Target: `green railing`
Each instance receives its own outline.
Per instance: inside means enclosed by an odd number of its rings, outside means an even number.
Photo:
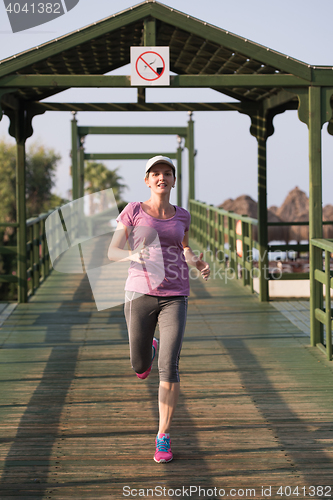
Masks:
[[[318,261],[322,261],[322,253],[324,252],[325,271],[315,266],[313,276],[316,285],[313,288],[313,296],[310,302],[310,315],[313,326],[311,329],[311,341],[312,345],[316,345],[326,353],[328,359],[332,361],[332,323],[331,296],[331,288],[333,288],[333,274],[330,268],[331,255],[333,252],[333,240],[321,239],[312,239],[311,242],[312,251],[320,253]],[[326,332],[326,347],[324,343],[323,326],[325,326]],[[323,307],[324,300],[323,285],[325,285],[325,311]]]
[[[27,231],[27,244],[26,248],[27,252],[27,270],[28,292],[28,296],[33,295],[40,285],[46,278],[50,274],[51,264],[47,246],[45,231],[45,220],[53,210],[52,210],[47,213],[31,218],[26,221]]]
[[[32,217],[26,221],[27,236],[26,249],[26,258],[27,270],[26,277],[21,279],[18,277],[17,272],[9,275],[0,275],[0,282],[14,283],[27,289],[27,295],[29,296],[34,294],[36,290],[49,274],[51,266],[45,234],[45,220],[53,210],[51,210],[47,213],[42,214],[37,217]],[[0,246],[0,254],[13,254],[18,255],[18,250],[17,246],[6,246]],[[18,223],[0,223],[0,227],[11,227],[18,228]]]
[[[17,246],[14,246],[7,245],[3,246],[0,246],[0,255],[17,255]],[[11,274],[10,275],[0,274],[0,282],[11,283],[17,283],[18,281],[17,275]],[[12,227],[16,229],[18,227],[18,223],[11,223],[7,222],[5,223],[0,223],[0,228],[5,228]]]
[[[286,243],[281,243],[277,244],[268,244],[268,252],[279,251],[283,251],[287,252],[292,251],[300,253],[309,253],[309,243],[298,243],[294,244]],[[293,273],[285,273],[281,275],[279,279],[286,280],[296,280],[309,279],[309,272],[297,272]],[[282,227],[305,226],[310,226],[308,221],[303,222],[269,222],[266,224],[270,227]],[[323,221],[322,224],[325,225],[333,225],[333,221]]]
[[[249,285],[253,293],[253,278],[256,268],[254,264],[253,253],[254,248],[259,251],[259,260],[262,259],[258,243],[255,239],[257,220],[193,200],[190,200],[191,219],[191,237],[197,241],[204,252],[209,251],[213,261],[217,261],[226,271],[234,270],[234,277],[238,278],[242,277],[243,285]],[[267,246],[267,251],[279,250],[284,251],[310,252],[310,273],[287,273],[280,275],[278,279],[306,279],[310,277],[310,307],[311,345],[317,346],[326,353],[328,359],[332,361],[332,334],[333,322],[331,304],[331,290],[333,286],[333,273],[330,269],[330,261],[333,254],[333,240],[325,239],[312,239],[310,244],[279,244]],[[268,223],[269,226],[307,226],[309,222],[278,222],[276,223]],[[278,278],[272,273],[266,272],[258,278],[268,280]],[[324,300],[323,285],[325,285],[326,293],[326,301],[324,309]],[[333,224],[333,221],[324,221],[323,224]],[[324,253],[325,270],[323,272],[323,251]],[[323,326],[325,326],[326,334],[326,341],[324,341],[324,331]]]
[[[237,279],[241,278],[244,286],[249,286],[253,293],[253,278],[257,268],[254,266],[253,251],[254,248],[258,249],[258,244],[254,237],[254,229],[257,224],[257,220],[228,211],[194,200],[190,200],[191,226],[191,237],[195,239],[201,246],[204,252],[209,251],[212,260],[222,267],[223,270],[233,273],[233,277]],[[236,243],[241,241],[241,246]]]

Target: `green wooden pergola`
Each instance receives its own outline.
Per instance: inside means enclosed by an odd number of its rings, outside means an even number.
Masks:
[[[86,136],[90,134],[102,134],[106,135],[117,134],[161,135],[176,135],[178,138],[178,144],[177,153],[165,153],[164,156],[177,160],[177,204],[182,207],[182,153],[181,140],[185,138],[185,145],[188,149],[189,155],[189,199],[193,199],[195,191],[194,176],[194,159],[195,155],[194,144],[194,126],[192,118],[192,112],[188,112],[190,116],[187,127],[173,126],[139,126],[115,127],[105,126],[78,126],[74,111],[74,116],[71,125],[71,133],[72,149],[71,153],[72,161],[72,198],[76,199],[84,195],[84,160],[106,159],[111,160],[119,159],[136,160],[148,159],[162,153],[89,153],[84,153],[84,141]]]
[[[17,141],[17,210],[20,302],[26,301],[26,243],[25,206],[25,140],[33,134],[32,122],[33,116],[53,110],[76,111],[213,111],[234,110],[248,115],[251,119],[250,133],[258,140],[258,235],[260,254],[260,272],[268,265],[267,247],[266,141],[274,132],[272,123],[275,115],[291,109],[298,110],[299,119],[309,127],[309,162],[310,206],[309,227],[310,241],[322,240],[322,195],[321,130],[324,123],[328,122],[328,133],[333,134],[332,106],[333,86],[333,67],[318,67],[307,64],[214,26],[152,0],[147,1],[69,34],[0,61],[0,97],[1,109],[10,119],[9,132]],[[176,74],[171,77],[170,88],[209,88],[238,100],[231,103],[146,103],[144,88],[138,87],[137,103],[45,103],[44,99],[72,87],[105,88],[130,87],[130,76],[106,74],[130,62],[130,46],[170,46],[170,70]],[[312,342],[317,344],[322,337],[322,326],[314,312],[322,308],[322,283],[315,278],[315,272],[322,270],[322,249],[310,243],[310,258]],[[260,301],[268,300],[268,281],[260,279]]]

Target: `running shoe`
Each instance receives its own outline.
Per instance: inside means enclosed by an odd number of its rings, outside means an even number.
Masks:
[[[164,434],[158,434],[156,438],[156,451],[154,457],[155,462],[160,463],[165,463],[169,462],[173,459],[173,455],[171,450],[170,441],[170,437],[168,437]]]
[[[152,349],[153,351],[151,364],[150,366],[144,373],[140,374],[136,373],[137,377],[141,379],[146,379],[149,375],[151,371],[154,359],[156,355],[158,344],[158,340],[155,338],[153,338]]]

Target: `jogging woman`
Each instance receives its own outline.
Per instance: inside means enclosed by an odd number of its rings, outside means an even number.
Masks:
[[[206,281],[210,273],[209,265],[202,260],[203,254],[197,257],[189,246],[190,213],[183,208],[170,204],[170,193],[176,182],[176,169],[171,159],[161,156],[155,156],[146,163],[145,182],[152,192],[148,201],[129,203],[117,218],[118,226],[107,253],[110,260],[130,260],[131,264],[125,287],[125,305],[124,310],[129,336],[131,366],[141,380],[147,378],[150,373],[159,342],[154,337],[155,327],[159,325],[160,339],[158,367],[159,371],[159,428],[155,443],[157,448],[153,459],[159,463],[170,462],[173,458],[170,443],[170,426],[177,403],[180,389],[178,365],[185,327],[187,310],[187,301],[189,293],[189,275],[187,263],[196,267]],[[159,268],[160,278],[155,280],[158,286],[151,285],[151,270],[158,259],[154,234],[158,235],[161,258]],[[124,250],[124,241],[130,241],[132,235],[131,250]],[[135,233],[141,230],[141,240],[135,237]]]

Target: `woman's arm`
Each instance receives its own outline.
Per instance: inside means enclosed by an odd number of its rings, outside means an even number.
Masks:
[[[184,236],[183,243],[184,253],[187,264],[194,266],[198,269],[206,282],[210,274],[210,268],[208,263],[202,260],[203,256],[202,252],[199,257],[194,254],[189,244],[189,235],[187,230]]]
[[[109,260],[114,261],[133,261],[142,264],[145,258],[149,258],[149,251],[145,244],[145,237],[137,248],[133,252],[131,249],[128,241],[129,233],[130,229],[124,225],[120,221],[117,226],[116,230],[112,238],[108,251],[108,256]],[[126,247],[127,245],[127,249],[123,249]]]

